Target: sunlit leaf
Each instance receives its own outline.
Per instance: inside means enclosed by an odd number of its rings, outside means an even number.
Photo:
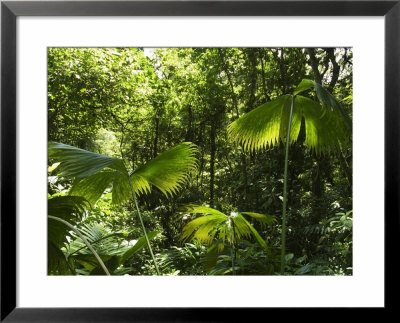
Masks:
[[[146,180],[158,188],[166,195],[171,195],[177,192],[187,180],[188,173],[196,168],[196,147],[192,143],[186,142],[174,147],[159,155],[134,171],[131,175],[137,175]]]
[[[297,141],[303,118],[304,120],[306,136],[305,141],[305,145],[318,154],[324,153],[331,153],[340,149],[340,146],[345,147],[351,143],[351,121],[337,100],[325,89],[320,85],[313,81],[309,80],[303,80],[299,85],[294,92],[293,112],[292,119],[290,137],[290,142]],[[247,150],[258,150],[279,144],[280,141],[285,144],[289,120],[292,95],[284,95],[277,99],[266,103],[242,116],[231,124],[228,129],[228,133],[232,139],[242,145]],[[320,103],[299,95],[298,94],[312,88],[315,90]]]
[[[196,146],[190,143],[182,143],[168,150],[129,174],[122,160],[98,154],[74,147],[54,142],[49,142],[49,157],[57,161],[59,164],[55,170],[59,175],[71,178],[75,180],[70,191],[70,195],[84,196],[93,206],[102,195],[107,188],[112,189],[112,202],[115,204],[122,204],[132,198],[129,181],[129,175],[134,190],[137,195],[150,192],[152,184],[160,189],[165,195],[169,196],[177,192],[187,180],[188,175],[196,166]]]

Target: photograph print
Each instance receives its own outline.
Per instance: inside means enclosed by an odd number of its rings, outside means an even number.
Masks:
[[[252,275],[318,275],[353,275],[352,230],[352,98],[353,93],[352,48],[47,48],[48,160],[48,246],[47,255],[48,275],[161,275],[165,276]]]

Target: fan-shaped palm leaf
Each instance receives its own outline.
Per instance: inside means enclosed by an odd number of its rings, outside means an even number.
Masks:
[[[346,123],[346,126],[350,129],[352,129],[352,123],[349,117],[339,102],[322,86],[316,82],[312,80],[307,79],[303,79],[299,84],[292,95],[297,95],[301,93],[310,89],[314,88],[315,91],[320,102],[325,106],[335,111],[339,111],[343,118]]]
[[[339,150],[339,142],[342,146],[346,146],[350,143],[351,129],[351,123],[341,106],[327,91],[318,84],[314,87],[318,89],[318,97],[323,99],[322,104],[305,97],[295,94],[294,99],[290,135],[290,142],[295,142],[298,138],[300,131],[302,120],[304,118],[306,135],[305,143],[310,149],[314,150],[317,154],[333,152]],[[228,128],[228,132],[231,138],[244,146],[245,150],[257,150],[273,146],[286,141],[291,107],[292,95],[285,95],[277,99],[266,103],[242,116],[231,124]],[[295,92],[296,94],[310,88],[301,87]],[[315,82],[308,80],[302,80],[312,82],[313,87]]]
[[[241,144],[248,150],[256,150],[276,145],[281,141],[286,143],[285,152],[282,230],[281,269],[282,275],[284,270],[285,256],[286,213],[287,195],[287,173],[289,145],[298,139],[302,122],[304,118],[306,138],[304,144],[318,155],[337,151],[351,143],[351,121],[337,100],[325,89],[319,84],[311,80],[305,80],[301,81],[292,95],[285,95],[275,100],[266,103],[242,116],[229,126],[228,131],[231,138]],[[313,88],[316,92],[319,102],[314,101],[299,94]]]
[[[195,219],[186,224],[183,229],[181,238],[182,240],[195,239],[209,245],[217,235],[223,244],[226,240],[230,244],[232,255],[232,271],[234,274],[233,253],[233,246],[236,240],[242,237],[249,237],[253,235],[259,244],[265,249],[267,249],[267,244],[253,227],[241,214],[245,214],[250,216],[264,224],[272,224],[275,218],[272,216],[249,212],[237,213],[233,213],[229,216],[219,211],[209,207],[191,204],[190,204],[185,207],[185,213],[198,214],[206,214]]]
[[[149,192],[151,184],[157,187],[167,196],[177,192],[186,179],[188,174],[196,167],[196,146],[188,142],[182,143],[162,153],[152,160],[130,173],[127,170],[122,159],[114,158],[94,153],[74,147],[59,143],[49,142],[49,157],[54,159],[60,163],[56,170],[60,176],[64,176],[75,179],[70,194],[84,196],[92,205],[99,199],[106,188],[112,186],[113,192],[113,203],[118,204],[124,203],[132,197],[130,190],[129,177],[136,195]]]
[[[151,184],[157,187],[167,196],[176,193],[185,181],[189,172],[193,170],[196,166],[196,159],[195,157],[196,149],[194,144],[188,142],[182,143],[159,155],[155,158],[132,172],[128,172],[122,159],[114,158],[98,154],[60,143],[50,142],[48,149],[50,158],[54,158],[59,164],[56,170],[59,175],[69,177],[75,179],[69,194],[84,196],[93,206],[108,187],[112,187],[112,199],[113,203],[118,204],[125,202],[132,198],[135,202],[140,222],[152,257],[156,267],[157,272],[159,272],[141,216],[135,195],[150,191]]]
[[[187,179],[187,174],[196,168],[196,160],[195,156],[196,152],[196,146],[189,142],[184,142],[159,155],[142,166],[132,172],[132,176],[136,176],[139,180],[144,179],[158,188],[167,196],[176,193],[181,186]]]
[[[64,144],[55,142],[49,142],[48,147],[48,152],[49,158],[53,158],[60,163],[55,170],[59,175],[71,178],[85,178],[98,172],[107,167],[123,172],[127,171],[121,159],[114,158],[92,152]]]

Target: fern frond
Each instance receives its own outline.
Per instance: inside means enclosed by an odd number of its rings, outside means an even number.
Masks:
[[[62,219],[73,224],[75,224],[81,220],[83,216],[86,212],[86,210],[90,209],[90,205],[88,201],[82,197],[78,196],[56,196],[48,199],[48,215],[54,216]],[[62,247],[64,242],[66,242],[66,236],[68,235],[69,231],[68,227],[57,221],[48,218],[48,240],[57,247]]]

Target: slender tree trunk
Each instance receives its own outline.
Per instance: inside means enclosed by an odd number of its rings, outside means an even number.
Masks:
[[[284,176],[283,200],[282,226],[282,231],[281,238],[282,242],[281,253],[281,263],[280,274],[283,275],[285,268],[285,259],[286,237],[286,219],[287,197],[287,188],[288,158],[290,141],[290,137],[292,118],[294,106],[294,96],[292,96],[292,100],[289,118],[288,124],[288,128],[286,140],[285,153]]]
[[[157,155],[158,148],[159,132],[159,116],[160,115],[156,114],[155,119],[155,134],[153,144],[153,157],[154,159]]]
[[[216,129],[215,114],[213,118],[212,116],[211,124],[210,139],[210,188],[210,203],[211,207],[214,207],[214,187],[215,167],[215,163],[216,143]]]
[[[188,122],[187,131],[186,133],[185,140],[191,142],[193,141],[192,126],[192,121],[193,117],[192,106],[190,105],[187,106],[188,116]]]
[[[131,193],[135,204],[142,229],[148,246],[149,251],[153,260],[158,275],[160,275],[160,272],[156,261],[151,247],[150,243],[142,218],[140,210],[138,206],[138,205],[135,192],[134,191],[130,177],[129,175],[128,178],[128,179],[130,186]]]
[[[256,100],[255,94],[257,82],[257,61],[254,49],[248,49],[248,53],[249,67],[249,84],[250,82],[249,91],[249,96],[247,104],[245,111],[248,112],[252,110],[255,102]]]
[[[234,245],[232,232],[233,226],[233,222],[231,216],[229,219],[229,225],[230,243],[231,258],[232,266],[232,275],[235,275],[234,260]]]
[[[267,90],[265,76],[264,58],[262,54],[264,49],[260,49],[259,53],[259,57],[261,65],[261,77],[263,89],[263,95],[264,93],[265,100],[269,101],[271,100],[268,94],[267,95]]]

